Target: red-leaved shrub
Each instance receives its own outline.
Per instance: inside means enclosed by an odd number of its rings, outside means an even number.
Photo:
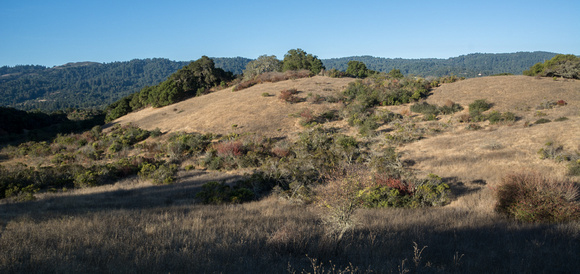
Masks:
[[[396,179],[391,177],[380,175],[376,177],[376,185],[379,186],[384,186],[392,188],[397,189],[402,196],[407,195],[412,196],[414,192],[415,187],[412,183],[408,183],[400,179]]]
[[[232,157],[239,156],[243,155],[243,145],[241,141],[224,141],[226,142],[221,142],[213,144],[213,148],[217,151],[217,155],[221,157],[228,157],[228,156]]]

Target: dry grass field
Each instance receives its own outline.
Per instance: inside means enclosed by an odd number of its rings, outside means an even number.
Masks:
[[[34,202],[0,203],[0,273],[127,273],[414,273],[574,273],[580,269],[580,221],[558,224],[528,224],[509,219],[495,212],[493,190],[507,173],[521,171],[536,171],[551,177],[572,179],[578,182],[578,177],[566,176],[566,164],[539,158],[537,151],[550,141],[562,145],[566,151],[580,152],[580,81],[519,76],[503,76],[470,79],[437,87],[425,101],[442,106],[447,100],[461,104],[466,110],[450,115],[442,115],[435,121],[422,121],[419,115],[408,112],[410,105],[379,107],[404,114],[427,132],[422,139],[396,147],[403,158],[417,174],[438,174],[451,186],[454,201],[443,207],[412,209],[359,209],[356,213],[356,225],[338,242],[327,234],[320,217],[323,210],[317,206],[294,203],[272,195],[258,201],[235,205],[203,205],[196,203],[195,196],[203,183],[213,180],[235,181],[245,171],[223,172],[202,170],[180,171],[177,182],[171,185],[154,185],[136,178],[129,178],[111,185],[59,193],[40,194]],[[250,133],[262,136],[294,138],[304,129],[292,115],[308,108],[317,113],[341,108],[341,104],[324,102],[316,104],[306,101],[290,105],[277,99],[281,90],[296,88],[303,99],[310,93],[326,96],[340,93],[354,79],[317,77],[263,84],[235,92],[227,89],[158,109],[145,109],[118,119],[115,123],[132,123],[146,129],[160,128],[164,132]],[[513,112],[518,118],[514,123],[493,125],[482,121],[480,130],[468,130],[458,117],[468,112],[467,106],[476,99],[485,99],[493,104],[492,110]],[[384,125],[374,135],[360,139],[383,146],[387,134],[395,130],[395,125]],[[343,120],[322,125],[341,128],[345,134],[357,134]],[[564,100],[568,105],[539,110],[535,108],[545,102]],[[533,124],[539,118],[551,119],[549,123]],[[563,121],[554,121],[560,117],[568,117]]]

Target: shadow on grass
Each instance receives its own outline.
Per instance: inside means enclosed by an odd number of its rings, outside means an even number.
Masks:
[[[176,204],[194,204],[196,193],[200,191],[203,184],[212,181],[224,181],[228,182],[241,179],[241,176],[222,173],[212,173],[199,170],[184,173],[176,183],[167,185],[154,185],[143,183],[143,187],[127,187],[119,186],[119,189],[105,190],[101,192],[95,188],[95,193],[83,194],[81,190],[69,195],[58,195],[25,202],[12,202],[0,205],[0,217],[6,221],[24,215],[28,217],[43,218],[53,214],[57,215],[62,214],[69,216],[101,211],[124,209],[151,209]],[[128,180],[139,181],[136,176]]]

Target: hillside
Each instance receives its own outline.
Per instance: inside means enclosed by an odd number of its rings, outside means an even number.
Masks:
[[[505,177],[514,172],[566,182],[578,182],[578,174],[570,174],[567,166],[580,165],[580,80],[510,76],[475,78],[437,86],[423,102],[454,107],[449,101],[460,104],[464,110],[451,114],[438,113],[436,117],[410,112],[415,103],[386,106],[376,104],[353,115],[347,112],[362,101],[339,96],[345,91],[361,91],[364,103],[372,101],[364,86],[352,78],[313,77],[257,85],[235,92],[228,88],[160,108],[147,108],[119,118],[103,129],[97,127],[83,134],[59,136],[51,143],[28,143],[0,150],[0,181],[6,196],[0,202],[0,272],[78,272],[281,273],[357,273],[366,271],[380,273],[530,273],[541,272],[572,273],[580,267],[580,223],[579,196],[549,196],[565,186],[571,194],[577,184],[548,183],[548,194],[539,194],[544,184],[534,184],[530,195],[552,198],[533,203],[518,203],[525,219],[496,211],[497,195]],[[380,117],[382,124],[371,133],[363,135],[351,118]],[[469,113],[468,106],[481,98],[492,104],[483,121]],[[335,110],[334,117],[316,125],[301,123],[306,108],[315,116]],[[297,89],[295,103],[283,102],[279,97],[283,90]],[[494,111],[515,114],[515,119],[491,123]],[[536,222],[552,209],[557,215],[578,218]],[[385,79],[388,85],[397,87],[402,82],[417,83],[415,79]],[[37,178],[40,182],[26,187],[14,183]],[[538,153],[542,148],[548,157],[542,160]],[[527,215],[526,206],[539,210]],[[374,181],[371,188],[356,187]],[[337,169],[341,164],[354,169]],[[378,200],[383,206],[368,203]],[[35,192],[43,187],[48,191]]]
[[[355,80],[351,78],[332,78],[317,76],[313,77],[258,85],[240,91],[234,92],[229,88],[160,108],[149,108],[124,116],[113,122],[122,124],[133,123],[145,129],[153,129],[158,128],[165,132],[185,131],[190,132],[208,132],[226,134],[233,132],[239,133],[248,132],[271,136],[283,136],[295,133],[302,129],[295,118],[289,115],[297,114],[307,106],[318,112],[328,109],[337,109],[337,104],[311,104],[307,102],[292,104],[285,103],[278,98],[279,92],[285,89],[295,88],[300,92],[298,96],[304,98],[309,94],[326,96],[335,95],[345,88],[348,83]],[[266,92],[270,96],[262,96]],[[233,124],[238,126],[233,128]]]
[[[443,105],[448,99],[466,107],[464,112],[443,116],[437,121],[428,121],[419,123],[426,128],[441,127],[443,133],[400,147],[404,157],[418,162],[415,168],[425,173],[431,172],[461,179],[466,182],[480,180],[495,182],[506,172],[516,167],[553,172],[557,165],[539,160],[536,153],[546,142],[553,140],[571,150],[579,149],[580,139],[580,80],[561,80],[555,81],[550,78],[537,79],[525,76],[498,76],[469,79],[444,85],[433,90],[432,94],[426,101],[432,104]],[[307,108],[316,113],[341,109],[341,104],[324,102],[320,104],[313,104],[306,101],[295,104],[288,104],[277,98],[281,90],[295,88],[300,91],[299,96],[306,99],[308,93],[321,96],[338,95],[353,78],[332,78],[316,76],[309,78],[262,84],[237,92],[227,89],[158,109],[150,108],[124,116],[114,122],[122,124],[131,123],[149,130],[157,128],[164,132],[191,132],[228,134],[233,133],[247,133],[275,137],[294,137],[305,128],[299,125],[299,113]],[[516,113],[517,121],[511,126],[488,125],[477,131],[466,130],[466,123],[458,123],[458,117],[467,112],[467,105],[477,99],[485,99],[493,104],[492,110]],[[524,127],[525,122],[532,123],[538,119],[536,107],[547,101],[567,101],[566,106],[541,111],[552,121],[560,117],[569,117],[566,121]],[[340,127],[350,134],[354,134],[344,121],[325,123],[325,127]],[[409,109],[409,105],[380,107],[396,113],[403,113]],[[393,129],[393,125],[380,127],[379,132],[388,132]],[[562,165],[554,171],[562,176],[566,171]],[[497,143],[498,149],[485,149]],[[270,93],[270,97],[263,97],[262,93]]]

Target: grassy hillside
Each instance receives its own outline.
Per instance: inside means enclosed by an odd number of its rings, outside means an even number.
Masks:
[[[0,150],[0,173],[22,181],[41,177],[40,169],[51,171],[34,192],[12,184],[4,191],[10,196],[0,201],[0,272],[101,272],[298,273],[421,272],[434,273],[573,272],[580,267],[580,212],[577,192],[580,172],[575,173],[574,167],[580,164],[580,81],[522,76],[485,77],[441,84],[419,80],[381,78],[362,80],[318,76],[258,85],[234,92],[229,88],[160,108],[147,108],[117,119],[101,131],[100,127],[82,134],[61,136],[49,143],[29,143]],[[531,192],[544,200],[530,209],[520,204],[519,212],[538,216],[507,215],[498,209],[498,195],[514,173],[572,183],[548,183],[552,190],[568,186],[567,199],[551,192]],[[430,87],[427,98],[389,106],[390,95]],[[571,219],[550,222],[546,212],[556,209],[556,218],[570,213]],[[476,113],[484,104],[491,109]]]

